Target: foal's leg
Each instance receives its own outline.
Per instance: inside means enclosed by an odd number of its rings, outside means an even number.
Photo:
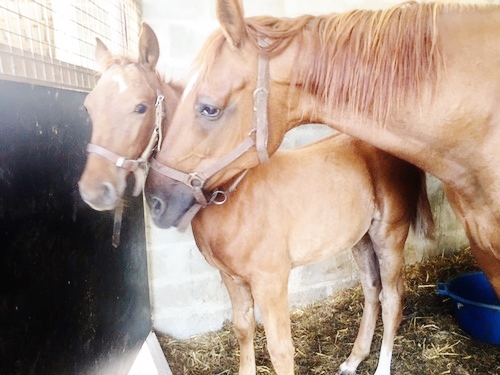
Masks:
[[[364,305],[363,312],[357,337],[354,343],[353,348],[349,356],[345,362],[341,364],[338,374],[345,375],[349,375],[354,374],[358,366],[369,354],[380,306],[379,298],[381,287],[378,262],[369,236],[365,235],[353,248],[353,253],[360,272],[360,279],[364,295]]]
[[[240,280],[234,279],[230,276],[220,271],[223,281],[228,291],[232,306],[233,314],[233,323],[234,331],[238,341],[240,349],[240,354],[239,375],[256,375],[256,370],[254,344],[255,321],[254,312],[254,303],[249,285]]]
[[[261,274],[252,281],[252,293],[255,299],[256,304],[261,311],[265,330],[269,354],[275,371],[277,375],[294,375],[294,348],[292,340],[288,298],[288,284],[289,270],[276,270],[267,274]]]
[[[391,371],[391,365],[392,353],[395,337],[402,318],[404,285],[402,275],[402,269],[404,262],[404,246],[409,230],[409,221],[399,220],[398,223],[391,224],[383,221],[375,221],[372,225],[369,232],[378,261],[382,286],[380,297],[382,308],[382,315],[384,330],[378,366],[375,375],[389,375]]]

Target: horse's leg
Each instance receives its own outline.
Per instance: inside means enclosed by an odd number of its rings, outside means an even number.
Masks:
[[[484,273],[487,278],[491,284],[499,300],[500,300],[500,261],[490,249],[486,250],[475,243],[474,239],[469,236],[471,244],[471,252],[475,259],[478,265]],[[499,243],[497,248],[500,248],[500,244]]]
[[[500,299],[500,257],[497,255],[500,251],[500,232],[498,229],[498,219],[493,213],[500,212],[500,203],[492,202],[489,204],[482,204],[480,199],[471,199],[467,200],[450,188],[444,186],[447,198],[457,217],[463,225],[471,246],[471,252],[479,266],[492,285],[499,299]]]
[[[396,334],[402,318],[404,285],[402,275],[402,270],[404,262],[404,246],[409,230],[409,221],[399,220],[395,223],[391,224],[384,221],[374,221],[369,231],[378,261],[382,286],[382,290],[380,296],[380,300],[382,307],[382,316],[384,328],[379,360],[375,375],[389,375],[391,372],[391,364],[393,347]]]
[[[254,344],[255,321],[254,312],[254,303],[249,285],[240,280],[236,280],[223,272],[220,272],[223,281],[228,291],[232,306],[233,316],[233,328],[239,344],[240,352],[239,375],[256,375],[256,370]]]
[[[251,286],[253,295],[256,303],[262,314],[268,349],[269,354],[275,371],[277,375],[294,375],[294,348],[292,340],[288,300],[288,283],[289,269],[286,273],[276,270],[265,275],[261,274],[253,281]]]
[[[353,253],[360,272],[360,279],[364,295],[364,306],[358,334],[350,354],[346,361],[341,364],[338,374],[345,375],[354,374],[358,366],[369,354],[380,306],[379,297],[381,291],[381,287],[378,262],[373,247],[372,242],[367,234],[353,248]]]

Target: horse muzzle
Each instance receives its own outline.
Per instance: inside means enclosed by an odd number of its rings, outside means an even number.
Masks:
[[[92,208],[98,211],[112,210],[116,208],[120,199],[120,196],[116,188],[109,182],[105,182],[97,184],[96,186],[90,187],[81,179],[78,184],[79,186],[79,191],[80,195],[84,202],[88,204]]]
[[[150,210],[150,214],[155,225],[160,228],[165,228],[176,227],[185,213],[192,207],[195,202],[191,189],[186,185],[168,177],[163,176],[151,170],[146,180],[145,189],[145,195]]]
[[[92,208],[98,211],[114,210],[121,202],[128,184],[127,180],[130,174],[128,170],[116,166],[110,163],[104,158],[91,153],[87,159],[83,172],[78,182],[79,192],[82,200]]]

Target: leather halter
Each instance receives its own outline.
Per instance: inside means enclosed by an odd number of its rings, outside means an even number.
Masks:
[[[204,186],[208,179],[218,172],[229,165],[245,153],[251,148],[255,146],[261,163],[266,163],[270,159],[267,151],[268,135],[268,100],[269,92],[268,88],[269,74],[269,59],[265,56],[259,55],[258,64],[258,73],[257,86],[253,93],[254,107],[253,106],[254,118],[254,127],[245,140],[213,165],[202,172],[196,172],[186,173],[167,166],[152,158],[150,164],[151,169],[167,177],[183,183],[191,188],[196,202],[182,217],[177,227],[179,231],[184,231],[198,211],[203,207],[213,204],[221,204],[225,203],[228,194],[233,191],[246,173],[244,170],[227,191],[216,190],[211,194],[211,198],[208,201],[205,196]],[[255,140],[253,136],[255,132]]]
[[[96,154],[115,164],[118,168],[122,168],[134,173],[135,179],[135,183],[133,191],[133,196],[138,196],[143,189],[144,183],[146,178],[148,167],[148,160],[151,156],[155,147],[159,150],[162,142],[162,123],[164,115],[163,106],[164,96],[158,89],[155,105],[155,126],[149,141],[146,147],[138,159],[131,159],[117,154],[101,146],[90,143],[87,146],[87,152]],[[119,246],[120,241],[121,223],[124,205],[124,203],[121,199],[115,209],[113,231],[112,244],[115,248]]]

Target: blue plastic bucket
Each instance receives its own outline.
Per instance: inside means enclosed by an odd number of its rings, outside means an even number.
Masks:
[[[442,283],[437,283],[437,294],[449,296],[453,301],[453,305],[454,313],[460,327],[468,334],[475,339],[492,344],[500,345],[500,303],[490,283],[482,272],[476,272],[459,276]]]

